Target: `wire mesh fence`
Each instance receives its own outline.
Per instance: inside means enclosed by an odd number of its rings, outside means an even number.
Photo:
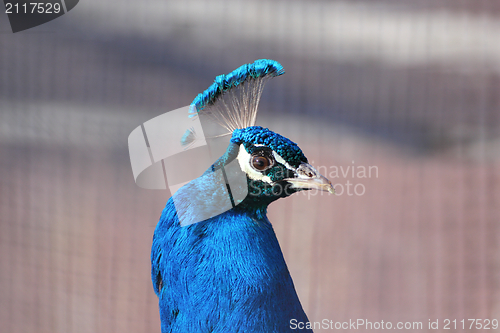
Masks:
[[[444,330],[444,320],[500,319],[500,46],[497,35],[500,25],[500,1],[242,1],[201,1],[83,2],[64,17],[29,31],[11,34],[5,16],[0,21],[0,319],[2,332],[160,332],[157,301],[150,282],[149,254],[153,230],[170,192],[139,189],[134,183],[127,148],[127,135],[144,121],[190,103],[195,96],[210,85],[214,77],[259,58],[275,59],[284,65],[287,74],[267,82],[257,123],[296,141],[314,165],[336,184],[337,196],[306,192],[272,204],[269,212],[301,301],[311,321],[347,322],[359,319],[374,322],[422,322],[422,331],[429,331],[429,321],[439,320],[439,331]]]

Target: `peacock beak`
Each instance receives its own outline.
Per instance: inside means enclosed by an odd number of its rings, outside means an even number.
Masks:
[[[333,195],[335,192],[334,188],[329,180],[318,172],[316,169],[309,164],[305,163],[301,163],[296,170],[296,178],[288,178],[284,180],[289,182],[292,188],[301,189],[314,189],[331,192]]]

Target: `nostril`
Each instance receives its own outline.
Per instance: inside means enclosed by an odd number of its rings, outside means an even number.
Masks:
[[[301,166],[299,166],[298,170],[297,168],[297,173],[300,175],[305,176],[309,178],[312,178],[316,176],[316,173],[308,167],[303,165]]]

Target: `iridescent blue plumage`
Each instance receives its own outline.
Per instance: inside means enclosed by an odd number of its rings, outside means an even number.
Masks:
[[[260,98],[265,82],[269,79],[284,74],[284,70],[281,64],[273,60],[265,59],[260,59],[252,63],[241,66],[228,74],[217,76],[211,86],[203,92],[197,95],[191,104],[189,114],[190,118],[196,117],[202,114],[209,116],[215,122],[225,128],[227,132],[218,136],[229,135],[236,129],[241,129],[255,125],[257,111]],[[193,142],[191,134],[197,134],[187,129],[181,140],[181,145],[186,146]]]
[[[162,333],[241,332],[293,332],[289,321],[308,322],[307,317],[300,303],[273,228],[266,215],[268,204],[298,191],[315,188],[333,192],[332,184],[307,163],[307,159],[296,143],[270,130],[253,124],[242,128],[234,127],[227,151],[202,175],[177,191],[168,201],[154,233],[151,256],[153,285],[159,300]],[[227,75],[217,77],[213,85],[193,101],[199,111],[219,101],[225,93],[241,86],[258,84],[261,90],[262,84],[250,79],[283,74],[283,68],[276,62],[269,60],[261,60],[243,66]],[[231,199],[228,209],[220,214],[217,210],[228,195]],[[243,182],[231,182],[233,175],[243,175]],[[248,98],[245,91],[241,94],[230,98]],[[245,100],[252,105],[256,107],[256,100]],[[236,201],[238,192],[246,194]],[[227,108],[230,113],[242,110]],[[184,139],[192,140],[188,132]],[[200,220],[200,216],[211,216]],[[238,106],[240,101],[232,101]],[[312,332],[305,329],[301,332]]]
[[[156,229],[152,252],[153,280],[159,299],[162,332],[194,333],[201,332],[218,332],[247,333],[290,332],[290,319],[306,322],[307,318],[298,298],[272,226],[263,211],[254,211],[232,210],[203,222],[180,228],[173,201],[169,200]]]
[[[259,126],[253,126],[242,129],[236,129],[233,133],[232,137],[230,141],[236,144],[248,143],[264,145],[276,152],[282,157],[291,165],[297,167],[303,162],[307,163],[307,159],[297,144],[290,140],[267,129]]]
[[[284,74],[284,70],[281,64],[273,60],[265,59],[260,59],[251,64],[246,64],[241,66],[230,73],[225,75],[220,75],[216,77],[213,84],[206,90],[202,93],[198,94],[191,104],[196,107],[190,111],[190,117],[194,117],[199,112],[203,110],[206,106],[214,103],[225,92],[243,83],[248,80],[255,79],[261,79],[267,77],[274,77]]]

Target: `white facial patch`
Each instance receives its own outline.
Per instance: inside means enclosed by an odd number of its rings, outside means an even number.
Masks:
[[[259,180],[265,182],[269,184],[273,184],[273,182],[268,175],[266,176],[256,170],[250,165],[251,159],[251,155],[248,153],[243,145],[240,145],[238,154],[237,159],[239,163],[241,170],[246,173],[249,178],[253,180]],[[276,161],[277,162],[283,165],[287,168],[295,172],[295,169],[290,166],[280,155],[273,151],[273,155]],[[258,146],[264,146],[262,145],[255,145]]]
[[[251,156],[246,150],[244,146],[240,145],[238,154],[237,159],[239,163],[241,170],[246,173],[249,178],[253,180],[259,180],[271,184],[273,183],[271,179],[267,176],[266,176],[252,168],[250,164]]]

